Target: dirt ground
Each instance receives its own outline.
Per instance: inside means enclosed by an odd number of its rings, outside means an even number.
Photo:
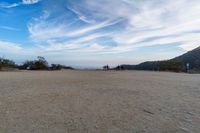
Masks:
[[[72,71],[32,71],[0,72],[0,133],[200,133],[200,75],[183,74],[159,72],[127,71]]]

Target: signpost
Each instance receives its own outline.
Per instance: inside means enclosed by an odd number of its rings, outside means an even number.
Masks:
[[[190,68],[190,64],[188,62],[186,65],[187,73],[189,73]]]

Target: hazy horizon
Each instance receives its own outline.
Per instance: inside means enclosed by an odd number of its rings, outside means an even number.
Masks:
[[[37,56],[43,56],[51,63],[58,63],[72,66],[80,68],[99,68],[104,65],[108,64],[114,66],[121,64],[137,64],[146,61],[169,59],[180,55],[199,46],[200,38],[200,0],[194,0],[191,1],[185,0],[99,0],[15,0],[2,0],[0,3],[0,57],[10,58],[18,63],[22,63],[26,60],[36,59]]]

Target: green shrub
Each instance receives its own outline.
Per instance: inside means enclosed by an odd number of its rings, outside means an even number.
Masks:
[[[8,59],[0,58],[0,68],[1,70],[4,66],[5,68],[7,67],[10,68],[8,67],[12,68],[15,68],[16,66],[14,61]]]
[[[63,67],[59,64],[52,64],[51,66],[51,70],[61,70],[62,68]]]
[[[49,68],[48,63],[44,57],[38,56],[38,59],[33,61],[27,61],[23,63],[24,64],[20,66],[19,69],[23,69],[36,70],[48,70]]]

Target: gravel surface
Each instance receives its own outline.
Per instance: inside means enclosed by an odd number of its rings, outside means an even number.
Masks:
[[[0,72],[0,133],[200,133],[200,75],[180,74],[175,73],[132,71],[67,71],[32,71]]]

